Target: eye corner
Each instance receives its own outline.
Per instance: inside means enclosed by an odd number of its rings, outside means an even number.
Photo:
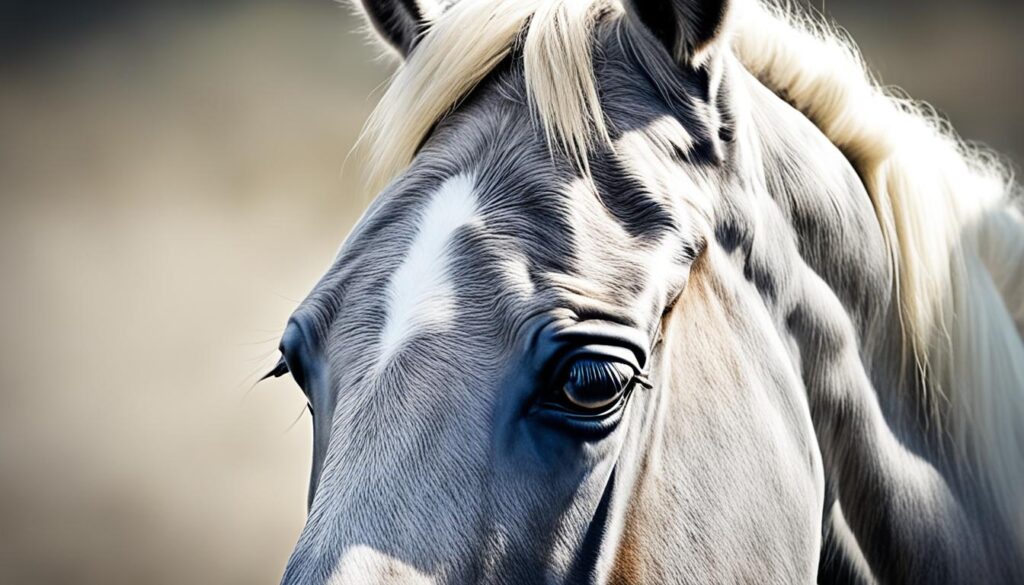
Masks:
[[[634,379],[635,384],[638,385],[647,390],[650,390],[654,388],[653,382],[649,378],[648,374],[645,372],[639,372],[635,374]]]

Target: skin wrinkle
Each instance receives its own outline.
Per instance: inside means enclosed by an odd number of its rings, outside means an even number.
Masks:
[[[317,334],[321,351],[306,357],[324,372],[330,401],[314,397],[320,482],[282,583],[618,583],[971,582],[1013,583],[1021,564],[1007,524],[969,474],[959,474],[904,388],[916,382],[900,361],[900,314],[877,213],[854,167],[818,128],[747,72],[727,48],[708,42],[699,62],[677,62],[635,13],[595,10],[588,52],[611,143],[590,150],[587,174],[537,126],[518,46],[509,53],[432,125],[410,165],[381,194],[347,240],[331,268],[295,313]],[[538,400],[559,389],[543,368],[557,350],[540,331],[581,321],[614,338],[613,323],[648,341],[650,389],[634,388],[618,425],[593,434],[539,417]],[[474,219],[447,233],[443,266],[453,314],[443,327],[411,332],[382,365],[377,340],[391,314],[385,286],[410,256],[423,216],[439,186],[456,176],[474,176]],[[723,12],[687,4],[686,18]],[[991,240],[991,250],[1012,250],[1012,240]],[[404,35],[391,21],[382,23],[384,34]],[[506,22],[489,22],[486,30],[509,32]],[[690,30],[722,31],[716,23]],[[1005,273],[996,286],[1011,292]],[[415,51],[436,48],[427,38]]]

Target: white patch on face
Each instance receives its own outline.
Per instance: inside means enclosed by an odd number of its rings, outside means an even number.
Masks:
[[[648,192],[656,194],[669,194],[681,200],[694,211],[695,217],[711,218],[715,200],[709,195],[718,191],[710,186],[701,172],[694,168],[678,164],[675,152],[689,153],[694,145],[693,139],[678,121],[669,117],[663,117],[648,125],[644,129],[624,132],[616,144],[616,151],[619,159],[631,177],[644,185]]]
[[[329,580],[327,585],[346,585],[356,583],[369,583],[398,582],[411,585],[432,585],[435,581],[428,576],[421,573],[416,568],[365,545],[355,545],[347,549],[336,567]]]
[[[535,292],[535,286],[529,270],[529,264],[525,257],[518,255],[509,254],[507,258],[502,261],[502,279],[506,289],[513,294],[524,299],[530,298]]]
[[[684,283],[688,273],[688,267],[683,265],[678,258],[678,251],[683,247],[679,238],[673,235],[669,235],[662,240],[646,259],[648,279],[647,285],[636,303],[638,307],[653,307],[660,312],[671,300],[668,295],[673,292]]]
[[[445,328],[452,322],[455,310],[454,296],[449,275],[449,244],[454,233],[461,227],[474,221],[477,211],[473,176],[458,175],[446,180],[438,189],[421,215],[419,228],[407,256],[391,278],[388,288],[388,314],[380,339],[381,356],[379,363],[386,364],[398,349],[419,330]]]

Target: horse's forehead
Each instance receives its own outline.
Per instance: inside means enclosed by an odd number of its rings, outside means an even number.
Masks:
[[[665,275],[654,270],[651,262],[659,262],[659,271],[671,257],[664,252],[679,243],[671,238],[650,239],[649,235],[663,232],[668,219],[657,212],[658,203],[629,192],[629,202],[615,194],[600,194],[592,182],[541,172],[542,178],[496,178],[485,168],[470,168],[425,181],[412,181],[415,192],[393,193],[357,227],[332,270],[311,295],[308,304],[334,304],[336,311],[320,311],[331,334],[327,344],[351,349],[365,365],[383,367],[410,345],[456,344],[472,335],[487,336],[509,331],[530,314],[587,300],[620,310],[646,310],[654,299],[650,294],[650,280]],[[486,328],[478,321],[487,318]]]
[[[388,280],[385,299],[387,307],[379,344],[379,360],[386,363],[410,337],[420,333],[434,333],[452,326],[457,308],[453,274],[458,269],[456,256],[453,252],[455,238],[460,231],[480,222],[481,215],[473,178],[464,173],[445,180],[432,195],[419,215],[415,233],[404,256]]]

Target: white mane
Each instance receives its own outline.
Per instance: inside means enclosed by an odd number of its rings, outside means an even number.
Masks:
[[[1016,188],[1001,164],[983,151],[967,146],[927,107],[888,93],[872,78],[853,44],[827,24],[754,0],[736,0],[726,34],[738,59],[765,85],[807,116],[850,159],[871,195],[878,220],[890,246],[907,349],[924,376],[934,419],[952,435],[960,456],[984,477],[1024,545],[1024,455],[1024,216],[1008,202]],[[622,12],[618,0],[495,0],[459,2],[437,18],[408,60],[399,70],[366,127],[373,155],[370,160],[371,186],[378,188],[406,166],[433,125],[457,104],[521,42],[528,94],[548,137],[581,161],[588,146],[608,139],[593,77],[590,34],[597,10]]]

